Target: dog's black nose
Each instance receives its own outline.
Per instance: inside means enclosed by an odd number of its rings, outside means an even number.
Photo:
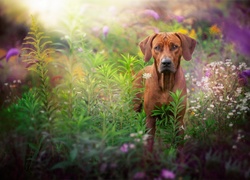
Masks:
[[[171,59],[167,58],[163,58],[165,59],[162,59],[161,64],[165,66],[170,66],[171,64]]]

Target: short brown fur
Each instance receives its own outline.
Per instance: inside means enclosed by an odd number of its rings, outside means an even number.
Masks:
[[[156,34],[149,36],[145,39],[139,44],[141,50],[144,55],[144,59],[147,63],[152,56],[155,62],[150,66],[146,67],[138,73],[136,77],[133,85],[135,89],[140,89],[144,87],[144,92],[140,92],[136,94],[136,98],[134,100],[134,111],[140,111],[142,106],[142,102],[144,101],[143,105],[145,112],[147,116],[146,121],[146,126],[149,131],[150,137],[148,140],[148,147],[149,151],[153,151],[153,145],[156,128],[156,117],[152,116],[152,112],[156,107],[160,107],[164,104],[168,104],[171,100],[169,92],[176,92],[176,90],[182,90],[182,96],[186,95],[186,83],[183,71],[180,65],[180,62],[182,55],[185,60],[190,60],[193,52],[196,45],[196,41],[189,37],[180,33],[167,33],[163,32],[163,33]],[[181,125],[183,125],[183,119],[186,109],[186,96],[185,98],[183,103],[185,107],[179,115],[182,117],[179,120]],[[143,76],[144,73],[148,73],[152,76],[144,80]]]

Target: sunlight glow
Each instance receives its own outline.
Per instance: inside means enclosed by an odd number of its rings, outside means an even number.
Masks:
[[[38,17],[42,22],[46,26],[53,26],[57,24],[58,22],[58,21],[63,14],[63,12],[69,3],[71,1],[67,0],[25,0],[21,2],[28,8],[30,14],[33,15],[38,16]]]
[[[85,12],[86,8],[90,8],[90,9],[94,7],[95,11],[94,9],[92,13],[85,15],[91,18],[91,16],[101,16],[106,18],[104,19],[110,18],[108,14],[98,14],[101,12],[96,9],[95,10],[95,6],[101,7],[102,9],[106,9],[106,13],[107,12],[115,11],[116,8],[123,7],[131,3],[133,1],[129,0],[125,1],[127,2],[122,1],[108,0],[55,0],[23,0],[22,2],[18,1],[17,3],[22,3],[22,5],[28,9],[28,13],[31,15],[35,16],[42,22],[45,27],[54,27],[58,25],[58,23],[62,21],[63,19],[67,14],[67,13],[74,14],[82,14]]]

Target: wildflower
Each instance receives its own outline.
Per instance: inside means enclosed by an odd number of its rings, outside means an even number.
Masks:
[[[233,149],[237,149],[237,146],[235,145],[232,146]]]
[[[15,48],[11,48],[8,52],[7,51],[6,58],[7,63],[11,57],[14,56],[18,55],[20,53],[19,49]]]
[[[80,48],[78,48],[78,52],[83,52],[83,50],[80,46]]]
[[[233,123],[231,123],[230,122],[229,127],[232,127],[233,125]]]
[[[241,62],[238,68],[240,70],[245,69],[247,66],[245,62],[242,63]]]
[[[158,20],[160,17],[157,12],[156,12],[153,10],[147,9],[144,11],[144,15],[145,14],[152,17],[156,20]]]
[[[206,78],[207,77],[210,77],[211,75],[211,73],[208,69],[205,73]]]
[[[177,22],[181,23],[184,19],[184,17],[182,16],[176,15],[175,18]]]
[[[138,172],[134,175],[133,179],[145,179],[146,175],[144,172]]]
[[[166,179],[174,179],[175,178],[175,174],[173,172],[166,169],[162,169],[161,173],[161,177],[162,177]]]
[[[239,75],[239,80],[241,84],[242,82],[242,85],[247,85],[248,81],[248,79],[250,76],[250,69],[242,71]]]
[[[107,168],[108,164],[107,166],[107,163],[103,163],[100,168],[101,173],[102,172],[105,172]]]
[[[182,28],[178,30],[178,32],[184,34],[188,34],[188,30],[184,29],[183,30]]]
[[[133,144],[129,144],[129,148],[132,149],[136,148],[135,147],[135,145]]]
[[[196,84],[198,87],[201,86],[201,82],[197,81]]]
[[[102,30],[103,30],[103,34],[105,38],[106,38],[109,32],[109,27],[108,26],[104,26]]]
[[[140,142],[140,140],[141,139],[137,138],[133,140],[136,142]]]
[[[217,35],[221,33],[221,31],[219,27],[215,24],[216,25],[211,26],[209,29],[210,34],[215,35]]]
[[[227,41],[228,40],[231,41],[240,52],[246,55],[250,55],[250,47],[249,43],[250,35],[249,28],[246,27],[248,26],[242,26],[237,22],[229,20],[231,19],[226,19],[224,20],[223,21],[223,35]],[[239,35],[240,33],[240,37]]]
[[[136,135],[136,133],[132,133],[131,132],[130,137],[135,137]]]
[[[144,73],[143,76],[144,79],[148,79],[152,77],[153,76],[149,73]]]
[[[192,137],[188,135],[185,135],[184,138],[184,140],[190,139]]]
[[[123,144],[120,148],[121,151],[125,153],[128,152],[128,148],[129,148],[128,144],[124,143],[126,144]]]
[[[147,135],[146,133],[143,137],[143,141],[146,141],[149,137],[148,133]]]
[[[161,32],[160,31],[158,28],[154,28],[154,32],[157,33]]]
[[[192,29],[189,34],[190,37],[196,39],[197,39],[197,37],[196,33],[194,29]]]

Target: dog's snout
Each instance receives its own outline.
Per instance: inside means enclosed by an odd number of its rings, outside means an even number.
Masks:
[[[163,58],[165,59],[162,59],[161,64],[165,66],[170,66],[171,64],[171,59],[167,58]]]

